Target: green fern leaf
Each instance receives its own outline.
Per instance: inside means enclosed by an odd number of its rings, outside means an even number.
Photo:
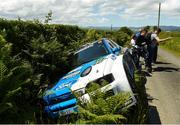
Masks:
[[[7,68],[4,63],[0,60],[0,80],[2,80],[6,71],[7,71]]]

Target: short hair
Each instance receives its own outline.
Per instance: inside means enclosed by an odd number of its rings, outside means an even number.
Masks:
[[[155,30],[159,33],[162,31],[160,30],[162,29],[158,28]]]
[[[147,33],[148,32],[146,28],[145,30],[144,27],[140,32],[140,33],[145,32]]]

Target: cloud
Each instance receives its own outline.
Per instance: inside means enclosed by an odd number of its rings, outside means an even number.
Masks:
[[[158,4],[158,0],[102,0],[0,0],[0,17],[2,17],[10,19],[17,19],[15,18],[20,17],[23,19],[37,19],[44,20],[45,17],[49,11],[50,10],[52,10],[53,14],[53,23],[78,24],[76,25],[86,25],[103,24],[110,23],[112,16],[117,17],[122,19],[131,20],[138,20],[149,19],[157,17]],[[163,0],[162,3],[162,13],[163,15],[168,17],[169,18],[178,18],[176,17],[180,15],[180,4],[178,4],[178,0]]]

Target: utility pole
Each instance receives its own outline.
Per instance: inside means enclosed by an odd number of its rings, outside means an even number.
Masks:
[[[159,29],[160,25],[160,18],[161,6],[161,2],[159,2],[159,6],[158,17],[158,26],[157,26]]]

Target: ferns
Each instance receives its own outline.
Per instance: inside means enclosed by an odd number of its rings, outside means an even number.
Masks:
[[[83,105],[82,106],[79,100],[79,107],[78,109],[79,111],[76,118],[75,117],[73,121],[64,120],[64,116],[59,119],[59,123],[64,124],[71,123],[75,124],[73,123],[94,124],[120,124],[125,123],[127,122],[127,118],[123,115],[126,114],[127,114],[128,109],[122,109],[122,106],[123,108],[125,102],[129,99],[130,95],[131,94],[123,92],[116,95],[111,96],[107,96],[105,92],[102,92],[99,90],[100,86],[96,83],[93,82],[91,86],[89,87],[87,91],[90,91],[89,95],[90,93],[91,102]],[[92,90],[97,90],[92,92]],[[71,117],[71,116],[72,115],[68,116]],[[105,80],[104,82],[106,82]],[[74,117],[74,114],[73,115]]]
[[[7,68],[1,60],[0,61],[0,81],[3,79],[4,75],[7,70]]]

